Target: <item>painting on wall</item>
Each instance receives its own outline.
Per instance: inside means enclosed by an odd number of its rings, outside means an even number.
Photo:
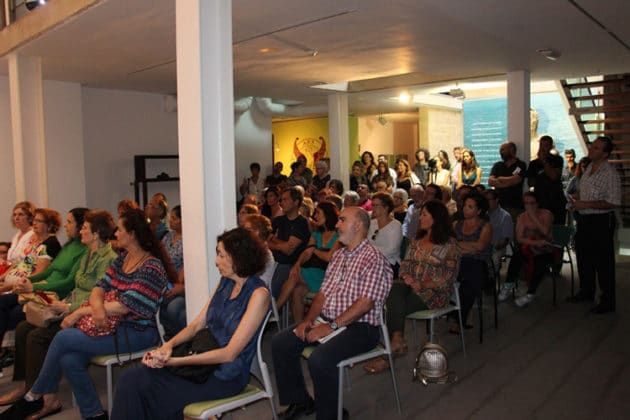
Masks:
[[[272,125],[273,157],[274,162],[282,162],[284,167],[283,174],[290,175],[290,164],[296,161],[298,156],[303,155],[307,160],[307,166],[314,171],[316,161],[323,158],[330,158],[330,146],[328,118],[312,118],[300,120],[274,122]],[[358,146],[358,117],[350,116],[348,120],[349,150],[357,150]],[[350,164],[355,157],[351,152],[350,157]]]
[[[329,157],[328,118],[316,118],[314,119],[280,122],[276,122],[272,124],[273,138],[273,154],[274,162],[282,162],[284,166],[284,174],[289,175],[291,163],[295,162],[299,156],[303,155],[307,160],[307,167],[314,169],[316,161],[323,158]]]

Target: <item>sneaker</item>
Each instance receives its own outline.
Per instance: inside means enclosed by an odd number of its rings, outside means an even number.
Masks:
[[[519,307],[521,307],[525,306],[529,304],[534,300],[535,296],[535,295],[528,293],[520,297],[515,300],[515,304]]]
[[[514,283],[504,283],[501,287],[501,288],[499,292],[498,297],[499,302],[503,302],[513,295],[514,285]]]

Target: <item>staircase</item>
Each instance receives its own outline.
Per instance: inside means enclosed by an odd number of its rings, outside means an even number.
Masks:
[[[609,160],[617,169],[621,177],[622,191],[622,203],[621,214],[623,222],[623,227],[630,227],[630,73],[616,75],[588,77],[577,79],[569,79],[560,81],[565,95],[570,105],[569,113],[576,123],[586,144],[603,135],[610,137],[616,145]]]

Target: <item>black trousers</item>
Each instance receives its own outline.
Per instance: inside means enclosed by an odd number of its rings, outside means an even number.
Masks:
[[[589,215],[580,214],[577,225],[577,231],[575,240],[576,248],[578,272],[580,280],[580,294],[587,297],[595,297],[595,281],[597,277],[601,293],[600,303],[615,308],[615,266],[614,233],[616,225],[616,218],[613,212],[603,214]]]

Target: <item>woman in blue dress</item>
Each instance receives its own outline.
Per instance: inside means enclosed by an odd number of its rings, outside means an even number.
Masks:
[[[324,278],[326,267],[332,255],[340,246],[338,240],[338,234],[335,227],[337,223],[339,211],[335,205],[327,201],[323,201],[317,205],[313,218],[315,229],[311,236],[306,249],[301,253],[291,271],[287,280],[284,284],[277,300],[277,305],[280,309],[290,298],[292,312],[295,322],[300,322],[304,314],[303,298],[309,291],[314,293],[318,292]]]
[[[240,393],[249,382],[250,366],[256,351],[256,339],[263,320],[269,309],[269,291],[256,274],[264,267],[266,255],[259,239],[243,228],[236,228],[220,235],[217,240],[217,254],[215,263],[221,275],[218,287],[210,300],[194,320],[174,337],[156,350],[145,354],[140,365],[127,369],[118,380],[111,419],[181,419],[184,407],[192,402],[229,397]],[[206,352],[184,357],[171,357],[173,347],[191,340],[202,328],[208,328],[220,347]],[[205,383],[199,384],[175,375],[163,367],[206,364],[218,365]]]

